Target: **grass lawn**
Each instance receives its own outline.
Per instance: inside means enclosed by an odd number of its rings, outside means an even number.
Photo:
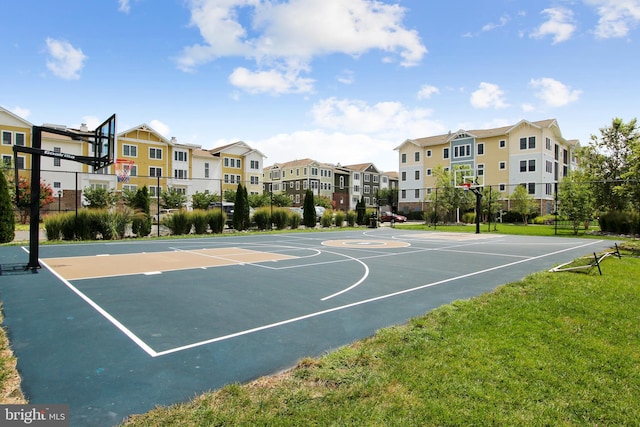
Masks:
[[[195,398],[190,402],[156,409],[130,418],[124,426],[267,425],[271,426],[350,425],[384,426],[433,425],[560,425],[570,426],[636,425],[640,419],[640,288],[635,278],[640,277],[640,242],[625,243],[622,260],[611,256],[603,262],[603,277],[595,269],[588,273],[563,272],[559,273],[541,272],[472,299],[454,302],[412,320],[405,325],[381,329],[372,337],[344,347],[321,358],[307,358],[285,373],[260,379],[248,384],[233,384]],[[0,375],[1,403],[15,403],[7,400],[9,395],[17,396],[15,366],[5,339],[0,341]],[[535,226],[520,226],[518,233],[527,233]],[[475,232],[474,226],[462,226],[464,231]],[[450,232],[453,228],[437,226],[437,230]],[[505,233],[498,224],[497,233]]]

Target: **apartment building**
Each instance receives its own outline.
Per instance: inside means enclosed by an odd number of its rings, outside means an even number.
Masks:
[[[311,159],[306,158],[283,163],[278,163],[264,168],[264,191],[268,192],[271,191],[275,194],[285,193],[291,198],[293,206],[298,207],[303,205],[305,193],[308,189],[312,190],[314,196],[320,196],[332,199],[334,187],[334,167]]]
[[[265,156],[242,141],[205,151],[200,145],[178,143],[176,138],[167,138],[145,123],[117,134],[116,163],[95,171],[92,166],[57,157],[41,157],[41,176],[43,181],[51,185],[54,191],[54,196],[66,201],[70,197],[75,201],[84,188],[106,188],[120,191],[125,189],[134,190],[146,185],[152,197],[156,197],[167,188],[173,188],[188,196],[201,192],[221,194],[227,189],[236,190],[238,182],[244,184],[250,194],[262,193],[262,167]],[[32,146],[32,124],[0,106],[0,155],[4,164],[13,165],[13,145]],[[42,148],[53,152],[87,156],[93,156],[91,144],[46,131],[42,131]],[[17,159],[18,172],[28,179],[30,178],[31,154],[19,153]],[[85,124],[78,130],[61,125],[43,124],[44,128],[53,128],[72,133],[76,131],[88,132]],[[119,172],[125,167],[129,170],[126,178]],[[66,208],[73,208],[74,203],[68,201]]]
[[[357,202],[364,198],[365,207],[377,207],[378,202],[377,199],[380,186],[380,178],[381,172],[377,169],[373,163],[364,163],[360,164],[348,165],[342,167],[351,171],[351,200],[349,209],[355,209]]]
[[[577,168],[575,152],[579,145],[579,141],[564,139],[556,119],[533,121],[523,120],[513,125],[490,129],[468,130],[461,129],[456,132],[416,139],[408,139],[395,149],[399,155],[399,210],[405,212],[423,210],[425,201],[437,187],[434,171],[439,167],[448,170],[458,167],[469,168],[473,175],[480,177],[479,181],[488,186],[505,202],[505,209],[508,209],[508,199],[518,185],[525,186],[530,194],[538,201],[542,215],[554,211],[554,196],[555,186],[569,171]]]

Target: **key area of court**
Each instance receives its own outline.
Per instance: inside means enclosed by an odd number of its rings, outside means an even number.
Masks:
[[[233,382],[244,382],[289,368],[304,356],[317,356],[455,300],[473,297],[530,274],[612,246],[614,242],[586,239],[511,236],[490,234],[461,234],[384,228],[355,231],[247,235],[175,240],[124,241],[40,246],[41,269],[33,273],[6,272],[0,276],[0,295],[4,308],[4,321],[17,361],[27,399],[34,404],[70,404],[71,425],[115,425],[131,414],[145,412],[157,405],[170,405]],[[14,265],[27,260],[27,247],[9,246],[0,248],[0,265]]]

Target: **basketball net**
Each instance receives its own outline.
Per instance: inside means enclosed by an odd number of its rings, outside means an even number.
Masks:
[[[134,164],[133,160],[121,159],[116,159],[115,164],[115,169],[117,177],[117,182],[127,183],[129,182],[130,172]]]

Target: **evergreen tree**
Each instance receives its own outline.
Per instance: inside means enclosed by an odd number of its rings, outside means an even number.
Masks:
[[[8,243],[13,241],[15,233],[15,217],[11,200],[8,182],[5,176],[4,171],[0,170],[0,243]]]
[[[305,227],[311,228],[315,227],[317,219],[316,220],[316,215],[313,192],[309,189],[310,190],[306,190],[303,205],[303,223]]]
[[[244,218],[245,204],[249,203],[245,200],[244,196],[245,192],[241,183],[239,183],[235,194],[234,206],[234,210],[232,220],[233,228],[239,231],[245,230]]]
[[[244,229],[248,229],[250,226],[250,208],[248,192],[246,186],[243,186],[243,192],[244,208],[242,214],[243,212],[243,223]]]
[[[136,211],[136,213],[132,223],[132,230],[136,235],[138,237],[143,237],[149,235],[151,232],[152,221],[150,211],[150,198],[146,184],[142,189],[138,189],[132,201],[132,206]]]
[[[364,200],[364,196],[362,196],[360,200],[360,201],[357,202],[356,206],[357,218],[356,223],[359,225],[364,225],[365,223],[366,209],[366,205]]]

